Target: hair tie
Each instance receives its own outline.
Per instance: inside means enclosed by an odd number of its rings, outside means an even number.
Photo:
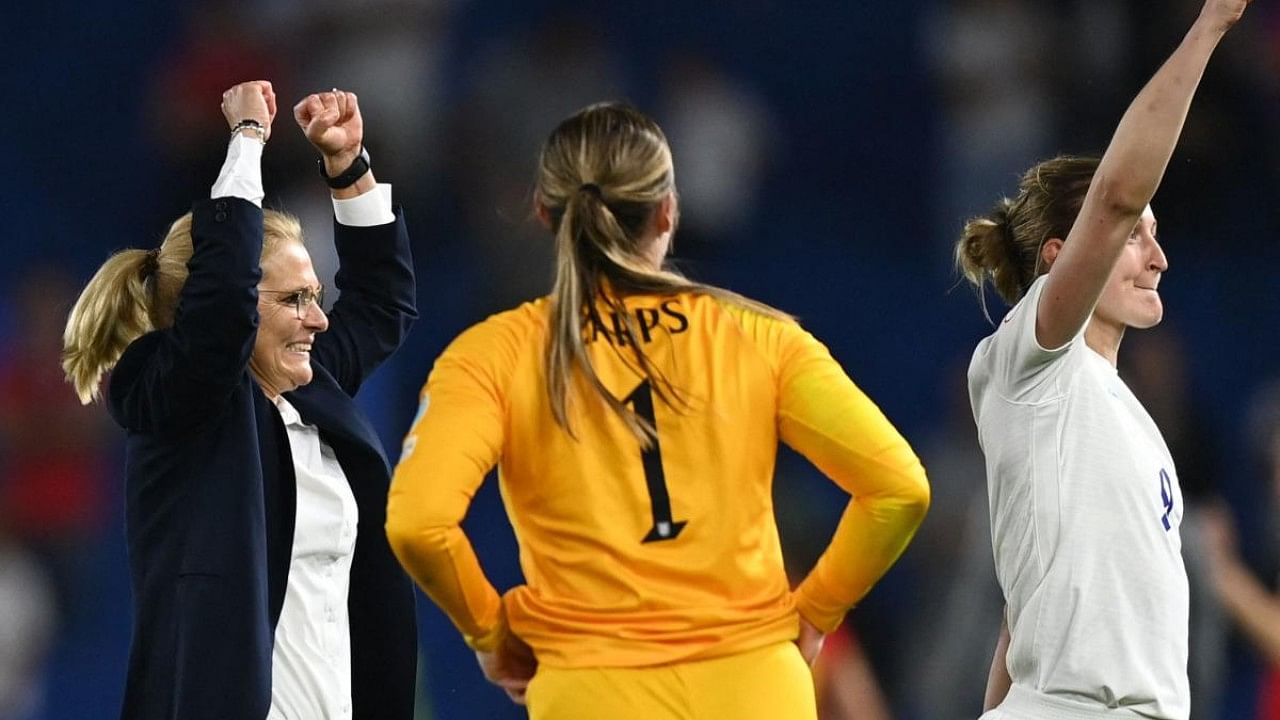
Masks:
[[[1000,230],[1004,241],[1008,249],[1010,257],[1015,260],[1020,258],[1022,251],[1017,241],[1017,237],[1008,221],[1007,216],[1004,221],[1000,223]]]
[[[1006,199],[998,205],[990,219],[996,226],[997,230],[1000,234],[1000,239],[1005,246],[1010,259],[1016,261],[1019,257],[1021,252],[1012,225],[1012,211],[1017,203]]]
[[[159,247],[146,251],[140,272],[144,279],[153,275],[157,272],[159,264],[158,260],[160,251]]]
[[[579,191],[593,195],[598,199],[603,201],[603,193],[600,187],[593,183],[584,183],[579,186]]]
[[[1023,250],[1019,243],[1012,224],[1012,212],[1023,200],[1024,196],[1015,201],[1010,201],[1006,199],[996,213],[995,221],[1008,257],[1008,264],[1016,279],[1018,284],[1024,293],[1035,279],[1036,275],[1034,269],[1028,276],[1023,269]],[[1035,264],[1038,268],[1038,259]]]

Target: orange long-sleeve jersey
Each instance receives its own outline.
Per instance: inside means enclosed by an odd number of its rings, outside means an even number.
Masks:
[[[901,554],[922,519],[930,498],[924,471],[906,441],[833,360],[826,348],[794,322],[776,319],[698,293],[665,298],[638,296],[625,301],[640,337],[610,316],[584,330],[591,362],[607,388],[657,427],[658,442],[647,450],[583,380],[570,385],[569,433],[555,422],[550,408],[544,359],[549,330],[548,299],[536,300],[467,329],[438,359],[423,390],[421,410],[407,437],[390,493],[386,527],[393,548],[408,571],[477,649],[490,649],[507,627],[532,646],[540,662],[557,667],[644,666],[726,655],[797,637],[799,614],[829,632]],[[798,451],[853,496],[825,553],[794,593],[786,578],[770,497],[778,439]],[[460,523],[484,476],[498,463],[501,494],[517,537],[525,583],[500,596],[484,575]],[[639,342],[680,397],[667,404],[635,369],[629,343]]]

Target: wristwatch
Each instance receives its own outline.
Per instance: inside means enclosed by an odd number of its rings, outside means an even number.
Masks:
[[[351,186],[361,177],[370,170],[370,158],[366,148],[362,145],[360,152],[348,168],[336,176],[328,177],[323,159],[318,160],[318,167],[320,175],[331,189],[342,189]]]

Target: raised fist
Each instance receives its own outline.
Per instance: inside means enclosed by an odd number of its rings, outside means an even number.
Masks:
[[[1224,33],[1240,20],[1246,8],[1253,0],[1206,0],[1204,7],[1201,14],[1202,18],[1210,22],[1213,28]]]
[[[295,119],[307,138],[324,156],[327,167],[336,168],[337,173],[348,167],[360,152],[363,139],[363,124],[356,94],[335,89],[329,92],[311,94],[299,101],[294,108]]]
[[[275,95],[270,81],[251,81],[235,85],[222,94],[221,108],[229,127],[233,128],[243,120],[254,120],[261,124],[268,138],[277,109]]]

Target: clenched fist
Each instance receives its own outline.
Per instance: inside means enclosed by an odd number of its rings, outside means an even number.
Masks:
[[[1253,0],[1206,0],[1201,13],[1201,18],[1210,23],[1212,28],[1218,32],[1225,32],[1240,20],[1246,8]]]
[[[308,95],[294,106],[294,117],[307,138],[323,155],[326,168],[331,176],[337,175],[350,166],[360,152],[363,139],[363,122],[355,93],[335,89],[332,91]]]
[[[270,81],[251,81],[238,84],[223,92],[221,108],[230,129],[245,120],[253,120],[261,124],[267,137],[269,137],[272,123],[276,114],[276,98]]]

